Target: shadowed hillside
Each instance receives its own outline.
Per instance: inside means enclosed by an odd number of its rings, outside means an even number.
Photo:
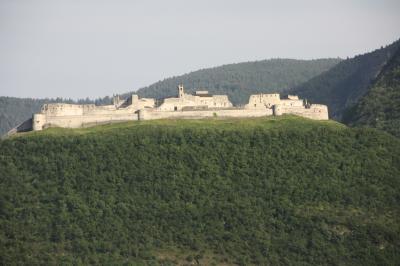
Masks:
[[[366,54],[356,56],[353,58],[342,61],[328,71],[317,76],[289,91],[292,94],[298,94],[301,98],[306,98],[315,103],[320,103],[328,105],[331,117],[337,120],[340,120],[345,109],[355,104],[367,91],[372,82],[381,70],[384,65],[388,62],[395,52],[400,46],[400,41],[393,42],[393,44]]]
[[[400,259],[400,191],[400,141],[388,134],[371,129],[352,129],[332,121],[319,122],[292,116],[253,119],[165,120],[126,123],[72,130],[53,128],[39,132],[25,133],[0,142],[0,264],[58,265],[65,264],[169,265],[199,264],[206,265],[395,265]]]
[[[368,91],[366,95],[362,97],[358,103],[353,107],[348,109],[344,117],[344,122],[350,125],[363,126],[368,126],[384,130],[400,138],[400,47],[379,75],[374,83]]]

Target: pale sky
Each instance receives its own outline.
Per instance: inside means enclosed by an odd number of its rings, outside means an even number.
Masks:
[[[157,0],[104,0],[0,0],[0,96],[8,96],[41,98],[45,97],[94,98],[135,90],[160,80],[200,69],[224,64],[273,58],[286,58],[309,59],[332,57],[349,57],[367,52],[388,44],[400,38],[400,0],[277,0],[273,1],[265,0]]]

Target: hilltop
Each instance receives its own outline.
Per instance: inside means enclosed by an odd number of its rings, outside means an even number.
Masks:
[[[400,138],[400,47],[392,58],[385,66],[369,90],[366,95],[364,95],[356,105],[348,109],[345,114],[344,121],[347,124],[354,126],[368,126],[384,130]]]
[[[65,129],[53,128],[39,132],[24,133],[0,142],[0,264],[105,264],[166,265],[197,263],[212,265],[390,265],[399,262],[400,225],[400,140],[386,133],[364,128],[350,128],[333,121],[315,121],[292,116],[250,119],[163,120],[123,123],[80,129]]]
[[[339,59],[297,60],[287,59],[273,59],[266,60],[233,64],[199,70],[181,76],[168,78],[136,91],[140,96],[160,99],[166,97],[175,96],[177,84],[182,84],[189,89],[188,92],[194,92],[195,88],[209,88],[210,93],[219,94],[227,94],[234,104],[243,104],[248,101],[250,94],[262,92],[275,92],[295,86],[327,70],[342,60]],[[0,96],[0,136],[4,134],[9,130],[31,117],[33,113],[37,113],[44,103],[52,103],[56,102],[73,103],[75,102],[69,99],[26,99]],[[92,101],[88,99],[77,101],[81,103],[111,104],[111,100],[109,96]],[[121,95],[125,97],[129,96],[132,92]]]

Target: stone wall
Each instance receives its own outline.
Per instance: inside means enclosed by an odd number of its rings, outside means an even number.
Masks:
[[[195,95],[187,94],[184,92],[184,88],[181,86],[178,87],[178,98],[168,98],[164,99],[163,103],[158,107],[159,110],[164,111],[179,111],[186,107],[192,107],[205,106],[208,108],[228,108],[233,106],[229,100],[227,95],[209,95],[207,91],[196,91]]]
[[[245,105],[245,108],[250,109],[254,109],[259,108],[257,109],[264,108],[272,108],[273,105],[281,103],[280,102],[280,95],[278,94],[259,94],[255,95],[251,95],[249,99],[249,101],[247,105]]]
[[[288,95],[287,99],[281,99],[279,94],[259,94],[255,95],[251,95],[249,99],[249,103],[244,107],[249,110],[271,108],[274,115],[291,114],[318,120],[328,120],[328,110],[326,105],[322,105],[316,104],[309,106],[305,105],[302,99],[299,99],[298,96],[292,95]]]
[[[257,117],[268,116],[272,115],[272,109],[256,109],[252,110],[242,109],[236,109],[232,108],[230,109],[210,109],[204,110],[182,111],[166,111],[147,109],[143,109],[139,111],[139,120],[169,119],[179,118],[180,119],[198,119],[214,117],[236,117],[240,118],[249,117]]]
[[[64,116],[60,117],[52,116],[47,116],[44,124],[42,128],[50,127],[54,127],[75,128],[84,127],[90,124],[90,125],[103,124],[108,122],[127,121],[131,121],[138,120],[138,113],[113,114],[92,115],[72,116]],[[39,127],[35,130],[40,130]]]
[[[307,108],[303,106],[293,106],[295,107],[289,106],[280,106],[279,105],[281,114],[292,114],[312,119],[317,120],[327,120],[329,119],[328,114],[328,110],[326,105],[322,105],[314,104]]]

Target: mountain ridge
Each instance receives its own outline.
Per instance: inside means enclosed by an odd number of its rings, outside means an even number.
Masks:
[[[400,46],[400,39],[391,44],[368,53],[363,54],[344,60],[333,67],[329,70],[317,76],[294,88],[287,91],[287,93],[296,94],[313,102],[322,103],[328,105],[331,117],[340,121],[345,109],[353,105],[365,94],[372,83],[380,72],[382,68],[391,58],[396,51]]]
[[[343,121],[347,124],[353,126],[368,126],[384,130],[400,138],[400,46],[391,59],[385,65],[365,95],[353,106],[346,110]]]
[[[230,64],[210,68],[206,68],[190,72],[185,74],[164,79],[146,87],[140,89],[135,92],[142,97],[149,97],[158,99],[175,95],[177,85],[182,84],[186,87],[189,92],[194,92],[194,90],[203,88],[208,90],[214,94],[227,94],[234,104],[245,104],[251,94],[265,92],[278,92],[310,78],[325,71],[342,60],[337,58],[316,59],[310,60],[288,59],[275,58],[271,59]]]

